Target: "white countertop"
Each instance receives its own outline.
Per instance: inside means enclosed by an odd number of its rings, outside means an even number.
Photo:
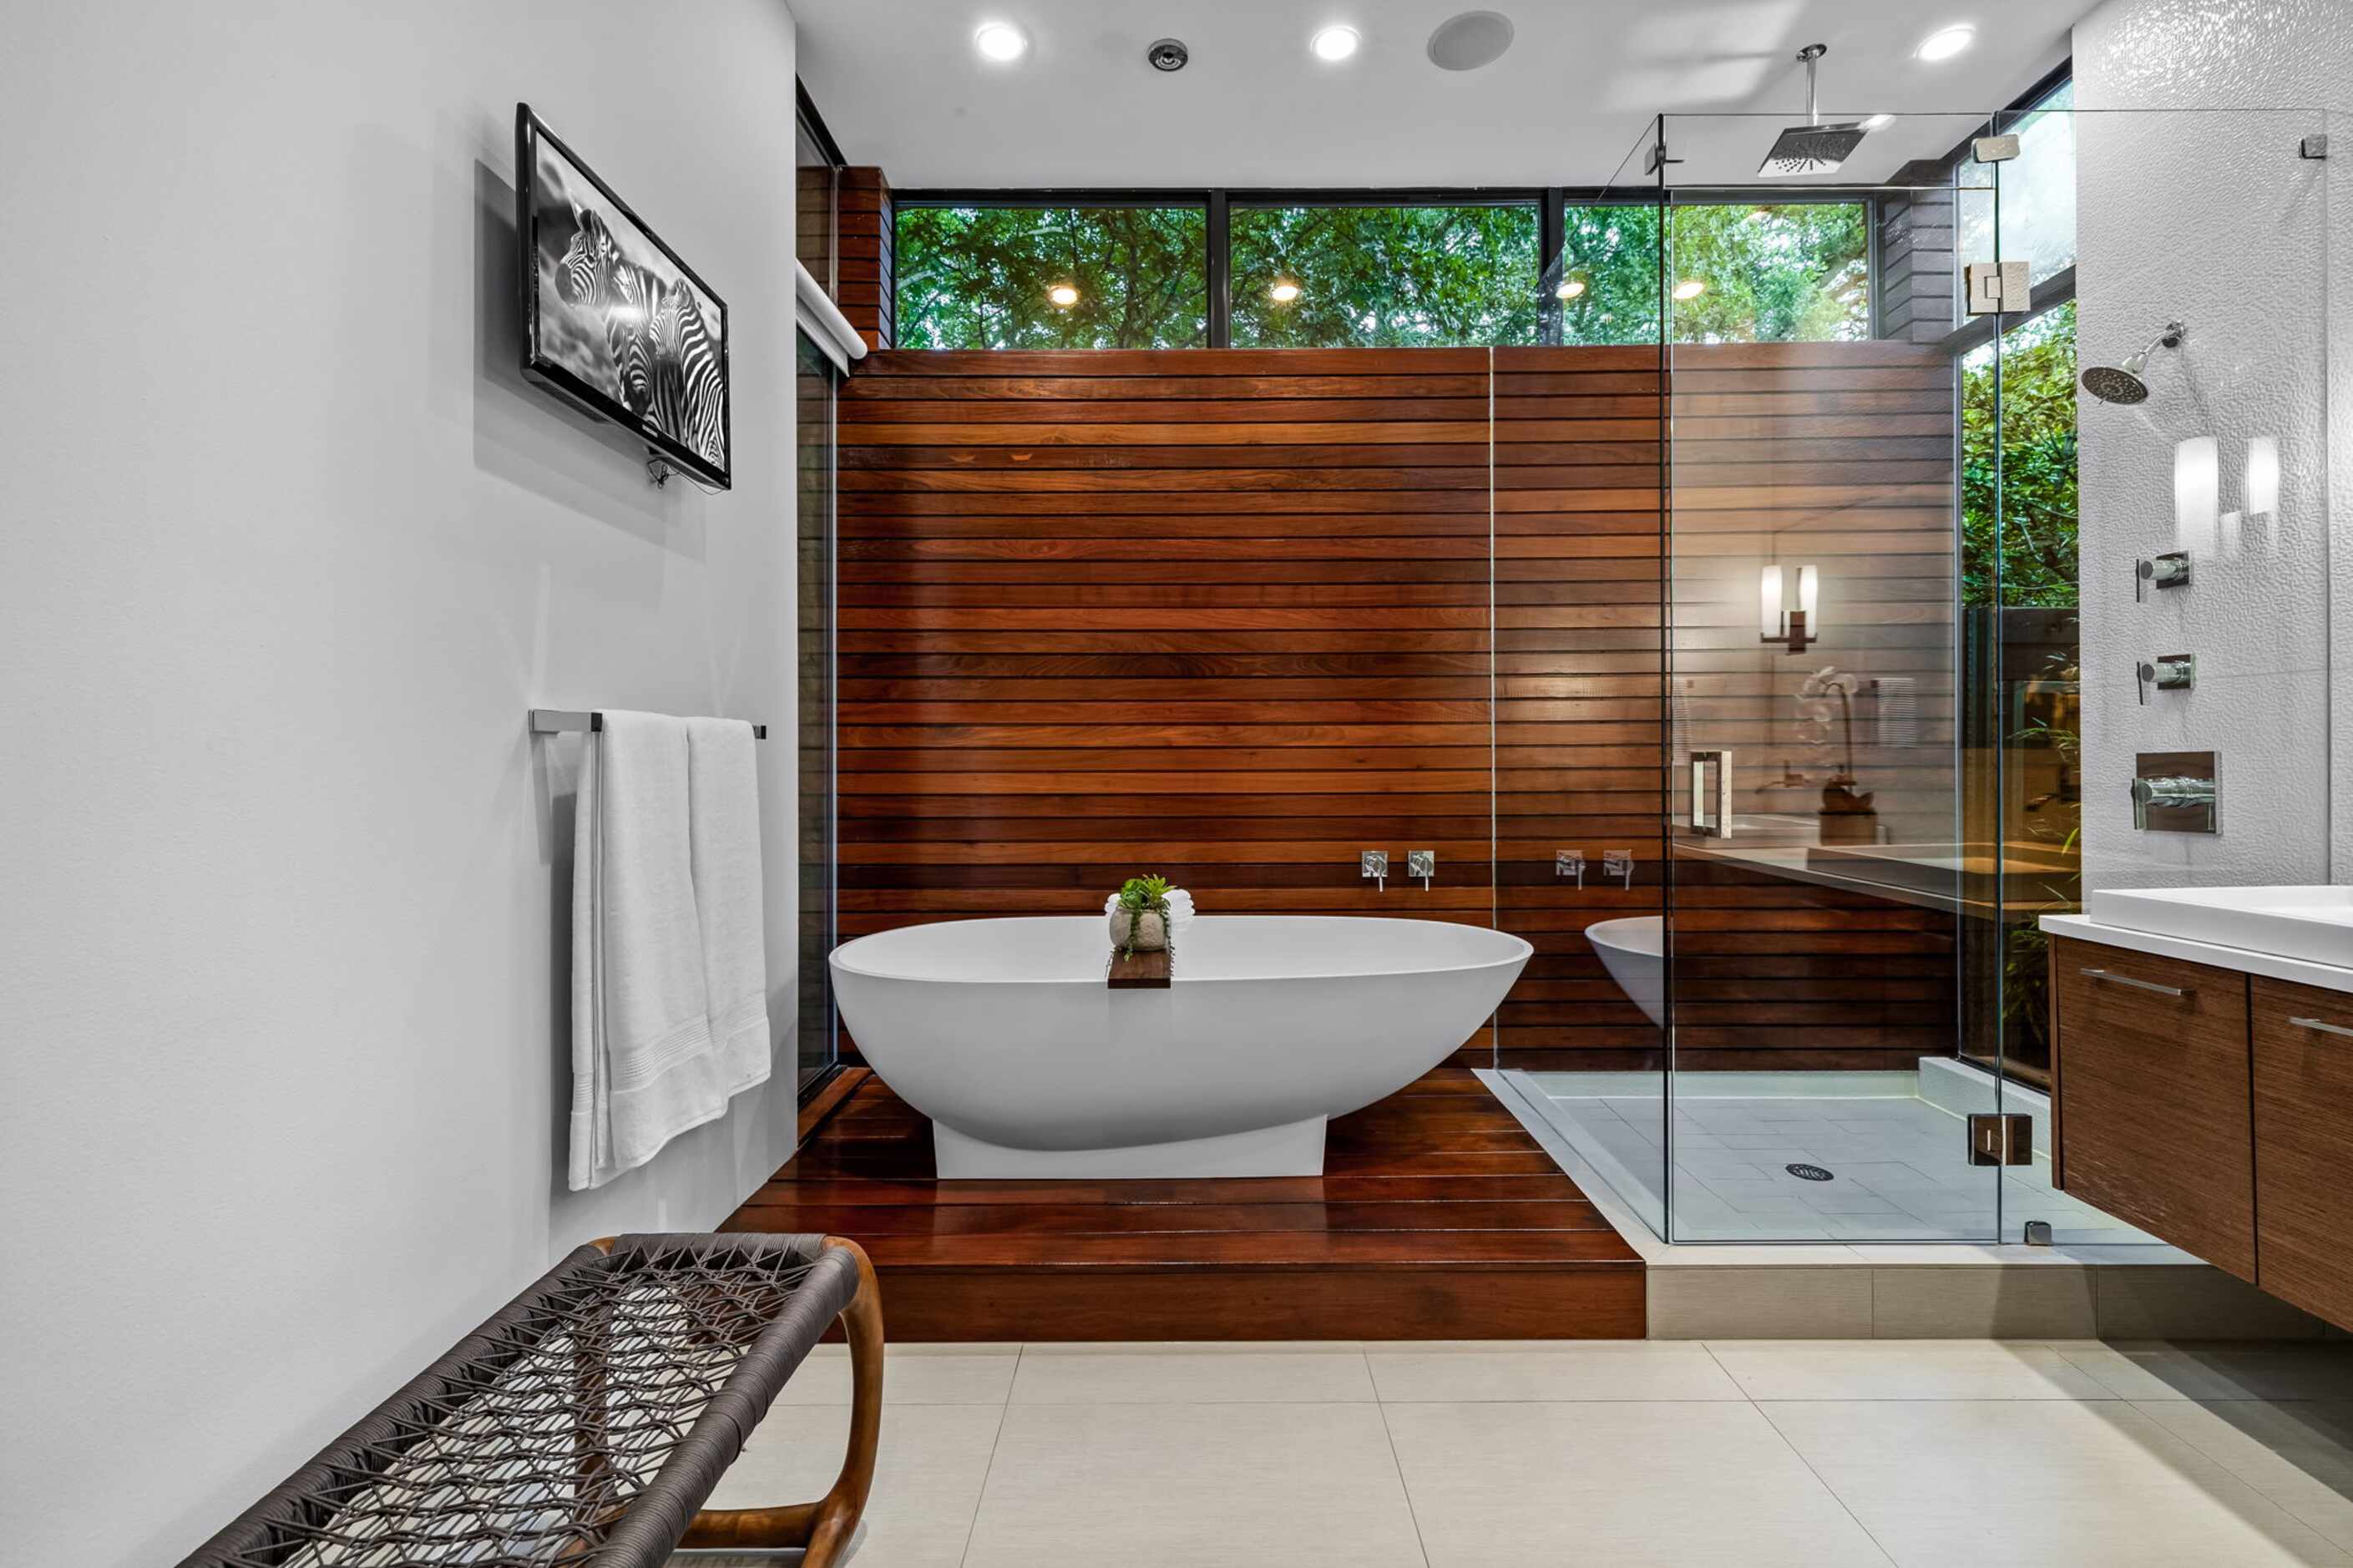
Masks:
[[[2259,952],[2100,924],[2083,915],[2047,915],[2041,918],[2041,929],[2051,934],[2341,992],[2353,993],[2353,968],[2320,963]]]

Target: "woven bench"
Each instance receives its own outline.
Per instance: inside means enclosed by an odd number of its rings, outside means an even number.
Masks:
[[[583,1247],[186,1560],[182,1568],[315,1568],[457,1563],[490,1568],[563,1563],[605,1568],[659,1568],[675,1548],[806,1549],[805,1568],[834,1564],[849,1543],[871,1487],[880,1426],[883,1337],[875,1279],[856,1244],[823,1236],[626,1236]],[[845,1465],[829,1492],[815,1502],[772,1508],[704,1510],[702,1505],[786,1382],[838,1316],[849,1343],[854,1399]]]

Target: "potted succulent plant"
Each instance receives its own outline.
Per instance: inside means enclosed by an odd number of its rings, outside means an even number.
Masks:
[[[1158,951],[1166,949],[1170,917],[1167,898],[1171,884],[1157,874],[1126,879],[1120,889],[1109,916],[1111,942],[1126,956],[1137,951]]]

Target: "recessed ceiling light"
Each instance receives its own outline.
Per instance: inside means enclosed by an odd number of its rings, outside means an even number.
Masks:
[[[1564,279],[1556,289],[1556,298],[1563,300],[1575,300],[1587,290],[1587,283],[1581,279]]]
[[[1070,283],[1059,283],[1049,287],[1048,297],[1054,305],[1066,308],[1074,305],[1080,298],[1079,290]]]
[[[989,22],[981,26],[974,35],[975,47],[984,58],[996,62],[1008,62],[1020,57],[1028,48],[1028,38],[1019,27],[1007,22]]]
[[[1958,25],[1942,29],[1927,37],[1915,50],[1915,58],[1925,62],[1939,62],[1954,58],[1968,49],[1974,43],[1975,28],[1968,25]]]
[[[1354,27],[1344,25],[1332,25],[1319,30],[1311,37],[1311,48],[1317,58],[1328,62],[1335,62],[1348,58],[1358,49],[1361,37]]]
[[[1697,279],[1684,279],[1676,283],[1672,291],[1672,298],[1678,301],[1686,301],[1695,299],[1704,292],[1706,286],[1704,281]]]
[[[1883,112],[1871,115],[1861,121],[1861,128],[1866,132],[1876,131],[1893,122],[1894,116],[1891,113]]]
[[[1270,298],[1277,303],[1288,303],[1299,298],[1302,290],[1298,283],[1288,279],[1282,279],[1274,282],[1269,289]]]

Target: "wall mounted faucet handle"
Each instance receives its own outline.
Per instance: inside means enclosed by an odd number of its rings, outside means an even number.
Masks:
[[[1388,872],[1388,858],[1385,850],[1365,850],[1360,852],[1360,879],[1377,880],[1377,891],[1385,891],[1386,879]]]
[[[1431,887],[1436,861],[1434,849],[1419,849],[1408,851],[1408,876],[1421,878],[1426,891]]]
[[[2147,705],[2148,689],[2152,687],[2161,691],[2194,689],[2196,675],[2196,657],[2187,653],[2159,656],[2155,660],[2140,663],[2136,670],[2141,705]]]
[[[1573,876],[1579,890],[1583,889],[1588,859],[1581,849],[1564,849],[1556,852],[1554,868],[1556,878]]]
[[[2148,589],[2167,590],[2189,586],[2192,580],[2192,565],[2189,552],[2180,550],[2136,562],[2135,587],[2137,603],[2144,601]]]
[[[1625,888],[1630,890],[1635,870],[1635,858],[1630,850],[1615,849],[1606,851],[1604,857],[1605,874],[1620,876]]]

